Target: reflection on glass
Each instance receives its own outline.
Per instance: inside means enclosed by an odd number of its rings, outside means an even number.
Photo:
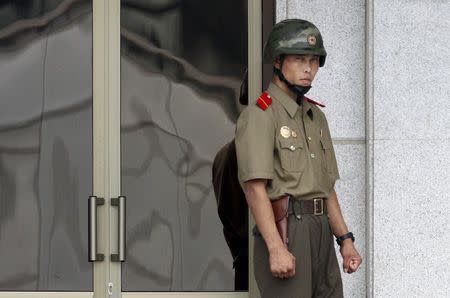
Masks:
[[[262,48],[264,48],[264,45],[268,38],[271,31],[276,21],[275,10],[276,12],[276,0],[265,0],[261,1],[262,7]],[[263,63],[262,65],[263,77],[262,86],[268,86],[273,75],[273,66],[269,63]]]
[[[2,1],[0,5],[0,149],[0,291],[92,291],[92,265],[88,262],[87,249],[87,199],[92,190],[92,1],[72,0],[30,0],[26,1]]]
[[[234,283],[231,254],[224,240],[211,182],[211,172],[212,160],[219,149],[233,138],[235,122],[239,113],[238,97],[240,82],[247,66],[247,1],[236,0],[220,1],[180,0],[122,0],[121,11],[121,34],[122,40],[121,55],[121,144],[122,164],[121,193],[128,197],[127,210],[127,252],[126,261],[122,266],[122,290],[130,291],[233,291]]]

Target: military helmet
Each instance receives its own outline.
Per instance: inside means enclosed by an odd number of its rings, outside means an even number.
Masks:
[[[270,34],[264,48],[264,63],[272,63],[278,57],[283,54],[291,54],[318,55],[320,58],[320,67],[324,66],[327,53],[326,53],[324,46],[322,37],[317,27],[313,24],[305,20],[297,19],[287,19],[276,24]]]

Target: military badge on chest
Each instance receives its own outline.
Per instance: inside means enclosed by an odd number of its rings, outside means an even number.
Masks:
[[[282,137],[287,139],[288,138],[291,136],[291,129],[287,126],[282,126],[280,129],[280,133]]]
[[[286,139],[291,137],[296,138],[297,138],[298,134],[296,131],[287,126],[282,126],[280,129],[280,135],[284,138]]]

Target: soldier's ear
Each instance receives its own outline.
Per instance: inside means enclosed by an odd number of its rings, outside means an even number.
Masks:
[[[273,67],[279,69],[280,69],[280,65],[281,61],[279,57],[275,58],[275,59],[273,63]]]

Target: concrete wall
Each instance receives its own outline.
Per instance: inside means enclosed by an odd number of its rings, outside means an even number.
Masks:
[[[450,262],[450,236],[448,232],[450,209],[450,158],[448,154],[450,147],[450,33],[450,0],[397,1],[377,0],[374,4],[374,66],[373,70],[374,88],[373,106],[374,202],[374,252],[374,282],[373,289],[375,297],[388,297],[395,293],[400,297],[450,297],[450,271],[447,266]]]
[[[310,95],[327,106],[324,110],[328,118],[336,150],[341,176],[336,188],[348,226],[357,236],[356,246],[364,258],[363,268],[354,275],[343,275],[345,297],[449,297],[450,264],[450,235],[447,231],[450,205],[450,175],[447,171],[450,166],[450,157],[447,153],[450,148],[450,33],[450,0],[397,0],[350,0],[346,1],[306,0],[277,0],[277,21],[289,18],[302,18],[314,22],[323,34],[328,56],[326,66],[320,70]]]

